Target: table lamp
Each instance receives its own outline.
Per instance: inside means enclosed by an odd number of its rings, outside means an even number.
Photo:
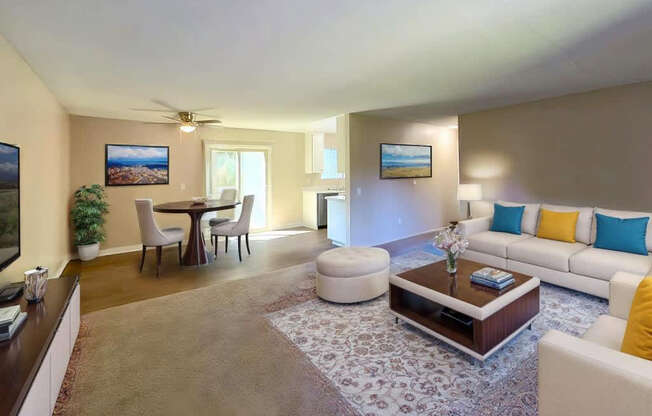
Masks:
[[[480,184],[459,184],[458,186],[457,199],[460,201],[467,201],[467,218],[471,218],[470,201],[475,201],[482,200],[482,189]]]

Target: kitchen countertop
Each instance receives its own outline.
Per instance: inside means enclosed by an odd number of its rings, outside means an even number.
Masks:
[[[342,192],[344,191],[343,187],[342,189],[332,189],[321,187],[306,187],[301,189],[303,192],[324,193],[335,193]]]

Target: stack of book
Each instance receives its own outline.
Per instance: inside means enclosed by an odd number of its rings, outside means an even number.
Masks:
[[[23,322],[25,321],[27,314],[26,312],[21,312],[20,305],[16,305],[8,307],[0,308],[0,341],[11,339]]]
[[[471,278],[471,282],[496,289],[501,290],[514,283],[514,279],[512,274],[507,272],[489,267],[485,267],[472,273]]]

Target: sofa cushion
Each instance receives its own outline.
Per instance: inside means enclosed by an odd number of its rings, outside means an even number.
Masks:
[[[532,238],[510,244],[507,249],[507,256],[509,259],[564,272],[569,272],[569,260],[572,255],[588,247],[581,243],[570,243],[534,237]]]
[[[652,267],[652,256],[644,256],[635,254],[590,247],[573,255],[570,260],[570,271],[573,273],[597,278],[609,281],[616,272],[620,271],[642,275],[646,274]]]
[[[471,234],[468,238],[469,244],[469,249],[475,251],[496,256],[503,258],[507,258],[507,246],[518,241],[532,238],[532,236],[525,234],[518,235],[514,234],[489,231]]]
[[[649,217],[651,221],[648,221],[646,236],[646,247],[648,251],[652,251],[652,213],[629,211],[625,211],[609,210],[600,208],[596,208],[594,213],[598,213],[604,215],[621,218],[634,218]],[[594,218],[592,225],[591,243],[595,242],[596,238],[597,231],[596,222]]]
[[[496,203],[494,206],[494,213],[490,231],[503,232],[521,235],[521,224],[524,210],[524,206],[514,207],[506,207]]]
[[[600,315],[597,320],[585,333],[582,338],[586,340],[613,350],[620,351],[625,331],[627,325],[627,321],[607,315]]]
[[[473,218],[484,217],[493,217],[493,201],[480,200],[482,201],[470,201],[471,214]]]
[[[585,244],[589,244],[592,242],[591,237],[591,228],[593,220],[593,213],[594,209],[591,207],[578,207],[558,205],[542,204],[540,208],[558,212],[579,212],[575,233],[575,240]]]
[[[576,225],[579,213],[578,211],[570,212],[561,212],[548,210],[542,208],[540,211],[540,215],[539,226],[537,230],[537,237],[547,239],[561,241],[571,243],[575,243]]]
[[[633,355],[652,361],[652,277],[645,277],[639,284],[632,303],[623,340],[621,351]]]
[[[594,247],[643,255],[647,255],[646,240],[646,231],[650,217],[632,218],[622,218],[607,216],[602,214],[596,213],[596,239],[594,243]]]
[[[498,204],[509,207],[520,206],[525,206],[522,220],[521,231],[531,235],[535,235],[537,227],[540,204],[528,204],[511,202],[501,201],[497,201]]]

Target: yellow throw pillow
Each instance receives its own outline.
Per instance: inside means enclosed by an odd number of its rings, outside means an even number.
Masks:
[[[648,276],[641,281],[634,296],[621,349],[622,352],[640,357],[648,360],[652,360],[652,276]]]
[[[579,214],[579,211],[569,212],[559,212],[541,209],[540,222],[537,234],[537,237],[547,239],[562,241],[572,243],[576,242],[575,238],[576,226]]]

